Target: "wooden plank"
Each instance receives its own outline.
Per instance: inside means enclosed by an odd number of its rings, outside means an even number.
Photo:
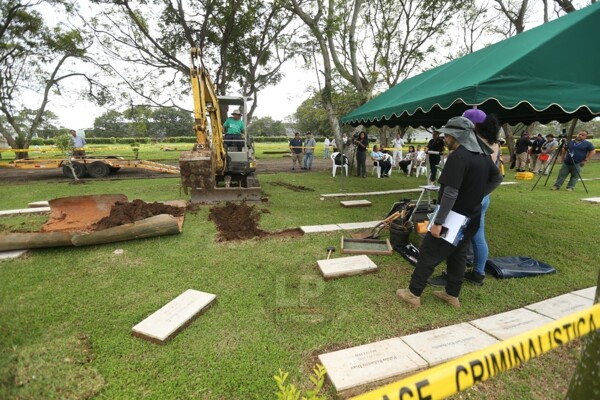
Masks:
[[[195,319],[210,307],[216,299],[216,295],[207,293],[192,289],[188,289],[177,297],[136,325],[132,329],[132,335],[159,344],[164,344],[189,325]]]

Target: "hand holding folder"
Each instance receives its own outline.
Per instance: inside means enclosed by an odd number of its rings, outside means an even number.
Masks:
[[[464,232],[470,220],[470,218],[453,211],[450,211],[446,219],[442,225],[442,229],[441,238],[455,246],[460,242],[464,235]],[[439,209],[439,204],[430,218],[430,222],[427,228],[430,232],[438,213]]]

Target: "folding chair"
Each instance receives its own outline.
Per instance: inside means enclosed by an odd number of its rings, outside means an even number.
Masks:
[[[342,155],[341,159],[343,160],[343,165],[339,164],[336,164],[336,160],[335,159],[338,154],[340,154],[340,152],[333,152],[330,157],[332,161],[332,176],[334,177],[336,176],[336,172],[338,168],[342,168],[342,174],[345,168],[346,177],[347,176],[348,176],[348,158]]]

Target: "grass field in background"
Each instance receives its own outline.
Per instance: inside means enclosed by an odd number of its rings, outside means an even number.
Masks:
[[[545,188],[543,179],[532,192],[533,180],[499,187],[493,194],[485,226],[492,257],[515,255],[532,256],[557,268],[555,275],[501,281],[488,276],[483,288],[465,284],[461,296],[462,307],[454,310],[435,298],[427,287],[419,311],[407,307],[395,297],[395,290],[408,285],[413,268],[399,256],[370,256],[380,269],[374,274],[324,281],[317,270],[315,261],[326,258],[326,246],[339,247],[332,257],[339,257],[340,233],[309,234],[299,238],[272,238],[225,243],[215,241],[216,225],[207,219],[210,206],[201,206],[197,212],[186,214],[183,234],[95,246],[33,250],[22,258],[0,263],[0,398],[40,399],[87,398],[129,399],[134,398],[275,399],[276,384],[272,378],[280,368],[290,372],[290,380],[300,386],[308,387],[308,376],[319,354],[468,321],[510,310],[568,292],[596,285],[600,258],[597,248],[599,206],[580,201],[584,197],[600,197],[600,180],[585,181],[590,193],[586,194],[580,181],[574,192],[548,190],[556,177],[557,169]],[[374,205],[369,208],[341,208],[338,199],[320,199],[320,194],[340,192],[342,181],[328,172],[263,174],[258,178],[270,201],[259,205],[262,229],[272,231],[306,225],[367,221],[383,218],[399,195],[366,196]],[[167,178],[136,180],[89,180],[77,185],[68,182],[0,182],[0,209],[22,208],[29,202],[74,195],[120,193],[147,201],[184,199],[178,178]],[[486,399],[563,399],[578,348],[571,345],[495,378],[455,398]],[[189,288],[217,294],[217,303],[165,346],[159,346],[131,336],[131,327]],[[424,177],[416,178],[393,173],[389,179],[343,179],[344,191],[351,192],[412,188],[425,183]],[[3,231],[24,222],[26,227],[41,223],[39,219],[1,220]],[[584,168],[583,178],[600,177],[600,162],[591,162]],[[280,181],[309,188],[315,191],[297,192],[271,184]],[[326,384],[325,393],[330,399],[336,398],[332,385]],[[121,257],[112,253],[117,249],[125,250]],[[505,180],[514,180],[510,170]],[[417,193],[405,196],[416,200]]]
[[[193,145],[189,143],[180,143],[166,144],[157,143],[155,144],[140,144],[138,158],[144,160],[162,162],[177,162],[181,151],[190,151]],[[90,156],[104,156],[113,155],[120,156],[130,159],[134,159],[135,155],[130,145],[124,144],[115,144],[113,145],[90,145],[86,146],[86,154]],[[278,142],[274,143],[255,143],[256,159],[278,159],[282,157],[281,153],[289,150],[288,143]],[[29,157],[34,158],[63,158],[62,154],[56,149],[49,146],[40,146],[39,150],[33,147],[30,148]],[[0,162],[14,161],[15,152],[5,151],[1,152],[2,158]],[[315,151],[315,157],[321,157],[325,154],[322,142],[318,142]],[[591,141],[597,149],[600,148],[600,139],[592,139]],[[416,142],[409,145],[420,145],[425,146],[426,142]],[[503,153],[506,157],[509,153],[507,148],[503,148]],[[408,150],[409,144],[404,145],[404,151]],[[275,154],[268,152],[278,152]]]

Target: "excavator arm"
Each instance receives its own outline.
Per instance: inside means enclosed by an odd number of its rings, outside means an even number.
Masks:
[[[215,169],[214,174],[223,175],[225,170],[226,156],[224,145],[223,125],[221,119],[221,114],[217,96],[215,92],[213,84],[206,69],[202,63],[200,56],[200,50],[195,47],[190,50],[191,65],[190,68],[190,74],[193,98],[194,102],[194,130],[197,138],[197,142],[194,150],[213,150],[215,157]]]

